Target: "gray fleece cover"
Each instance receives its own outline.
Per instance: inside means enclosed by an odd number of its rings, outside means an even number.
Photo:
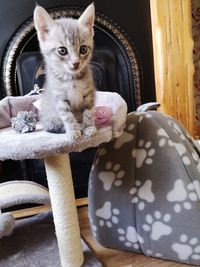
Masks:
[[[136,112],[128,115],[125,132],[118,138],[107,144],[101,146],[97,154],[91,171],[89,183],[89,212],[91,225],[95,237],[103,246],[141,253],[150,256],[177,261],[189,264],[200,266],[200,151],[182,125],[172,118],[156,111],[149,111],[145,113]]]
[[[36,131],[27,133],[18,133],[10,127],[11,123],[11,118],[17,116],[19,111],[33,111],[37,113],[36,109],[32,103],[40,98],[37,96],[7,97],[0,101],[0,160],[6,160],[8,159],[17,160],[39,158],[47,157],[56,154],[66,153],[80,151],[90,147],[95,147],[102,143],[108,142],[114,138],[121,135],[125,126],[127,111],[127,104],[119,94],[110,92],[97,92],[96,94],[96,106],[106,106],[111,108],[112,112],[112,122],[107,126],[98,129],[97,133],[90,138],[86,138],[83,136],[77,140],[73,141],[73,142],[69,140],[66,134],[55,134],[44,131],[38,121],[36,127]]]

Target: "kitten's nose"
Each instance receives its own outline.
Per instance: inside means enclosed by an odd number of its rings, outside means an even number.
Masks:
[[[78,69],[80,62],[77,62],[73,63],[73,65],[74,69]]]

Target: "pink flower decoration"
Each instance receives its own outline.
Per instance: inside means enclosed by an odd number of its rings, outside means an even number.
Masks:
[[[97,106],[95,109],[95,122],[96,126],[101,127],[103,127],[109,125],[111,123],[113,114],[112,111],[113,110],[109,107],[103,106]]]

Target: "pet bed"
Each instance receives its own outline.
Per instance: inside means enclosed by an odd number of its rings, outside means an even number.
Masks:
[[[149,108],[144,106],[139,111],[128,114],[125,132],[120,137],[107,144],[101,146],[97,154],[93,164],[89,182],[89,211],[91,227],[96,238],[103,246],[113,248],[141,253],[150,256],[177,261],[189,264],[200,266],[200,182],[200,151],[197,145],[183,126],[177,121],[168,115],[155,111],[142,112]]]

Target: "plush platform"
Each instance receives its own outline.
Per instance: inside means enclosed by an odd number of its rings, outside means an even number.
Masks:
[[[89,182],[89,215],[94,235],[101,244],[106,247],[142,253],[149,256],[172,260],[194,265],[200,266],[200,151],[193,139],[179,122],[168,116],[157,111],[137,112],[128,114],[126,129],[120,137],[100,147],[93,164]]]
[[[112,110],[113,116],[111,125],[100,128],[95,136],[87,139],[83,137],[73,143],[68,140],[66,134],[55,134],[44,131],[38,121],[36,131],[23,134],[17,133],[9,126],[11,125],[10,121],[11,117],[15,117],[19,111],[23,111],[24,110],[37,112],[37,109],[31,104],[38,99],[38,96],[10,97],[7,97],[0,102],[0,160],[12,159],[15,160],[39,158],[43,158],[49,155],[62,153],[66,153],[78,151],[91,147],[95,147],[104,142],[108,142],[113,138],[120,136],[122,133],[125,125],[127,110],[127,106],[124,100],[117,93],[103,92],[97,92],[96,106],[109,106]]]

